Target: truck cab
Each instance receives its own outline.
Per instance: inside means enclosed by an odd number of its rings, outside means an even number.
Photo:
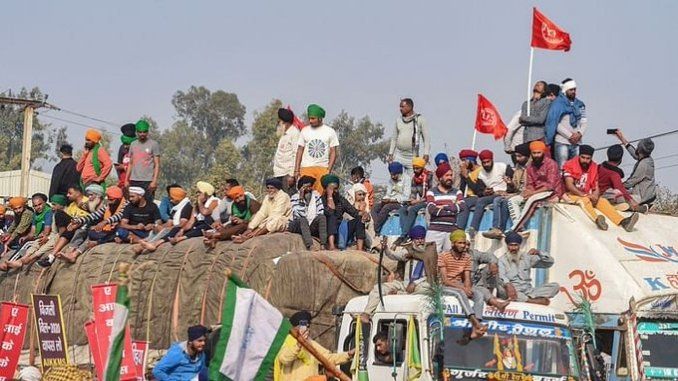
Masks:
[[[464,315],[456,298],[447,295],[443,301],[444,311],[442,320],[432,311],[430,297],[421,295],[386,295],[384,299],[384,308],[378,308],[364,332],[366,367],[370,380],[411,380],[413,369],[407,347],[408,327],[415,330],[420,370],[419,380],[470,380],[494,378],[499,379],[518,379],[524,376],[531,376],[535,380],[578,380],[576,353],[567,316],[562,312],[545,306],[514,302],[502,313],[492,307],[486,306],[482,322],[488,326],[487,335],[469,342],[465,338],[470,330],[470,323]],[[337,351],[346,351],[355,347],[356,318],[365,308],[367,297],[362,295],[349,301],[341,316]],[[383,363],[376,352],[373,338],[380,332],[387,333],[394,363]],[[343,367],[344,372],[351,373],[350,367]]]

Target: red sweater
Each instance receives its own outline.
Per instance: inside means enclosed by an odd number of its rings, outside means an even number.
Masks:
[[[598,166],[598,182],[601,194],[603,194],[606,190],[611,189],[615,189],[620,191],[626,201],[631,201],[632,197],[624,186],[621,179],[621,175],[615,171],[607,168],[606,167],[604,162],[602,165]]]

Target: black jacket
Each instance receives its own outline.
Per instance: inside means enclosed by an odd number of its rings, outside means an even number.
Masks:
[[[76,170],[77,162],[72,158],[64,158],[53,169],[49,193],[49,198],[55,194],[59,194],[66,195],[70,185],[80,185],[80,173]]]

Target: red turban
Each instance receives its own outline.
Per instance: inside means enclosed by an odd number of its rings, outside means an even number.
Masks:
[[[436,175],[439,179],[443,177],[447,172],[452,170],[451,165],[450,167],[449,163],[444,162],[439,165],[436,170]]]
[[[492,160],[493,158],[493,152],[489,150],[484,150],[480,152],[478,156],[480,159],[481,160]]]
[[[462,159],[470,157],[476,158],[478,157],[478,153],[476,151],[469,149],[464,149],[459,152],[459,158]]]

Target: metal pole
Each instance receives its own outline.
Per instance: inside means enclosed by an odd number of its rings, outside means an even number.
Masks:
[[[28,196],[29,189],[30,167],[31,155],[33,120],[34,110],[33,106],[27,105],[24,109],[23,137],[22,148],[21,171],[20,196]]]
[[[532,73],[533,65],[534,49],[535,48],[531,47],[530,52],[530,56],[528,74],[527,95],[527,116],[530,116],[530,112],[531,108],[530,101],[532,93]]]

